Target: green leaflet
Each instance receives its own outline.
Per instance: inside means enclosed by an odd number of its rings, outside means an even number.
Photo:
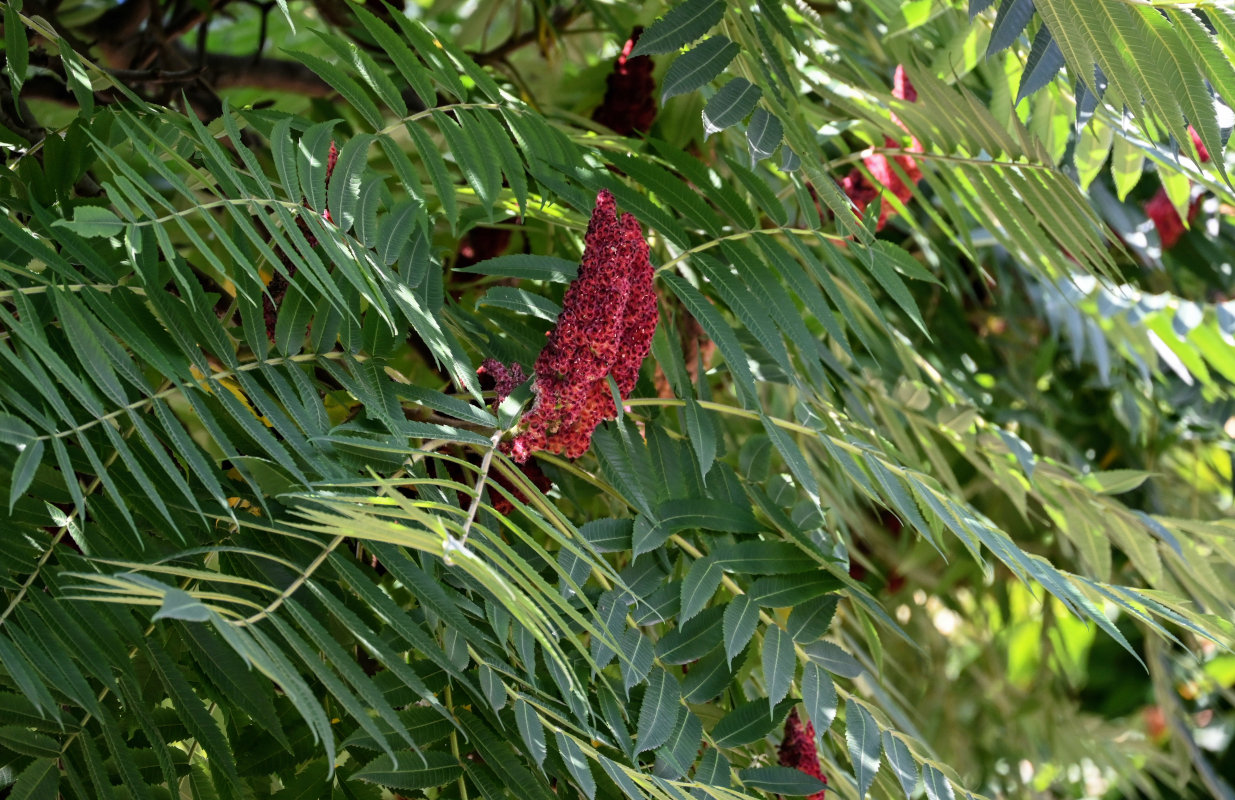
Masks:
[[[661,545],[675,532],[691,529],[737,532],[753,532],[759,530],[759,524],[748,507],[711,500],[684,499],[667,501],[657,505],[651,518],[641,516],[634,521],[633,544],[636,555],[647,552]]]
[[[788,796],[802,796],[825,791],[826,785],[822,781],[797,769],[786,767],[772,766],[770,767],[749,767],[738,771],[738,776],[744,785],[751,788]]]
[[[662,669],[654,668],[651,673],[639,712],[636,739],[637,746],[640,752],[654,749],[664,744],[669,738],[673,731],[680,706],[681,694],[677,679]]]
[[[670,52],[699,38],[720,21],[724,14],[725,4],[720,0],[687,0],[673,8],[642,34],[631,55],[653,55]]]
[[[795,641],[801,644],[808,644],[817,640],[824,635],[830,625],[838,603],[838,598],[835,594],[826,596],[795,606],[787,619],[786,629]]]
[[[713,699],[729,685],[733,674],[727,657],[721,648],[717,648],[694,664],[683,682],[683,695],[690,702],[705,702]]]
[[[655,647],[651,640],[635,629],[627,629],[621,635],[620,642],[623,658],[621,664],[623,679],[623,688],[628,692],[632,688],[645,680],[654,663],[655,655]]]
[[[485,153],[478,136],[484,136],[477,128],[470,115],[461,110],[456,112],[457,122],[441,112],[433,112],[433,118],[439,130],[445,138],[454,157],[468,183],[473,189],[488,213],[489,219],[493,219],[492,210],[501,186],[501,174],[497,163]]]
[[[1141,179],[1145,160],[1145,154],[1143,150],[1131,142],[1126,136],[1117,135],[1114,140],[1111,152],[1111,172],[1114,182],[1118,199],[1123,202]]]
[[[735,78],[722,87],[708,102],[703,111],[704,132],[705,137],[736,124],[750,114],[762,95],[762,90],[744,78]]]
[[[519,732],[527,748],[527,752],[538,766],[542,764],[547,752],[543,726],[536,712],[522,697],[515,699],[514,710]]]
[[[752,113],[746,135],[752,166],[762,159],[770,157],[780,143],[783,133],[783,126],[779,119],[762,108],[758,108]]]
[[[770,715],[765,702],[761,699],[737,706],[718,722],[710,733],[717,746],[723,748],[733,748],[759,741],[769,733],[783,724],[784,719],[795,701],[791,699],[785,700],[775,706]]]
[[[34,760],[17,776],[12,788],[11,797],[23,800],[50,800],[59,796],[59,787],[60,773],[55,759],[45,757]]]
[[[410,757],[404,757],[397,766],[391,755],[382,755],[369,762],[352,775],[353,779],[365,781],[395,789],[411,790],[432,788],[443,785],[457,779],[462,773],[462,768],[454,756],[447,752],[425,751],[423,761]]]
[[[758,579],[750,588],[750,594],[753,600],[764,607],[783,607],[794,606],[840,588],[842,584],[840,580],[822,572],[789,576],[771,576]]]
[[[6,4],[4,13],[5,25],[4,35],[6,60],[5,71],[9,76],[15,103],[19,99],[21,87],[25,80],[29,62],[29,52],[27,34],[19,13],[23,4],[18,0]]]
[[[662,663],[671,664],[684,664],[697,660],[720,644],[722,637],[722,616],[725,610],[717,605],[707,609],[688,621],[682,621],[679,617],[679,626],[662,637],[656,646],[657,656]]]
[[[857,678],[864,670],[854,657],[832,642],[824,641],[817,641],[803,647],[803,651],[811,661],[818,664],[830,673],[848,678]]]
[[[890,731],[884,730],[881,736],[885,757],[907,798],[912,796],[918,780],[918,768],[904,742]]]
[[[720,585],[722,578],[722,570],[713,557],[696,560],[687,573],[682,583],[681,594],[681,610],[679,616],[679,622],[686,622],[702,610]]]
[[[312,31],[320,40],[337,55],[340,62],[346,63],[353,73],[359,75],[368,88],[398,117],[405,117],[409,111],[397,87],[373,57],[350,41],[344,41],[339,37],[327,35],[319,31]]]
[[[759,605],[748,593],[737,596],[725,606],[723,617],[723,634],[726,658],[729,662],[745,648],[754,634],[758,622]]]
[[[717,35],[705,40],[676,58],[666,73],[662,83],[661,104],[671,97],[691,92],[705,85],[722,73],[740,51],[740,47],[725,36]]]
[[[329,184],[326,207],[330,210],[332,220],[341,232],[348,233],[356,219],[356,210],[360,197],[364,170],[367,162],[367,152],[375,137],[359,134],[345,143],[339,153],[337,162]]]
[[[931,800],[954,800],[955,795],[950,782],[946,778],[937,768],[927,763],[922,770],[923,781],[927,797]]]
[[[521,289],[504,286],[499,286],[491,289],[475,301],[477,309],[485,306],[505,309],[520,314],[524,314],[553,323],[562,310],[556,303],[540,295]]]
[[[29,487],[41,462],[45,449],[45,443],[41,440],[35,440],[30,445],[19,445],[19,453],[13,465],[8,506],[11,515],[17,499],[23,495]]]
[[[375,130],[382,128],[384,119],[383,115],[367,90],[335,64],[314,54],[304,51],[287,50],[286,52],[298,60],[321,77],[347,99],[348,103],[359,112],[365,121]]]
[[[585,796],[591,800],[595,797],[596,789],[596,783],[588,761],[579,745],[570,737],[560,731],[555,731],[555,737],[560,755],[572,777]]]
[[[773,712],[776,705],[788,692],[797,667],[797,661],[792,638],[779,626],[772,625],[766,628],[761,656],[767,698]]]
[[[846,737],[847,747],[856,780],[859,797],[865,797],[880,766],[881,739],[879,730],[872,715],[860,704],[851,698],[846,701]]]
[[[801,684],[802,700],[808,715],[815,728],[816,736],[820,738],[826,734],[837,714],[837,694],[831,678],[823,669],[813,662],[804,663]]]
[[[64,220],[58,220],[55,224],[69,229],[82,236],[89,237],[108,237],[117,235],[124,230],[124,222],[113,212],[108,209],[97,206],[80,206],[75,209],[72,221]]]
[[[656,764],[655,773],[661,778],[679,779],[687,773],[699,750],[703,732],[702,722],[685,706],[681,706],[674,729],[666,743],[656,750]]]

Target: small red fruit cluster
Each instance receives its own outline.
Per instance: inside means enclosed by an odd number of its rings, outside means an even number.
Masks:
[[[781,766],[795,768],[822,781],[826,785],[828,780],[823,773],[815,742],[815,730],[812,723],[803,724],[795,707],[791,712],[786,721],[783,740],[778,750],[778,759]],[[826,792],[820,791],[809,796],[807,800],[824,800]]]
[[[612,377],[622,398],[628,397],[637,382],[640,366],[648,353],[659,316],[648,247],[637,220],[629,213],[618,216],[613,195],[607,190],[600,191],[585,237],[585,249],[578,275],[567,291],[559,318],[534,366],[535,403],[520,422],[520,432],[502,448],[518,462],[525,462],[534,451],[550,451],[575,459],[587,451],[594,428],[602,421],[617,416],[608,378]],[[486,361],[482,369],[494,377],[500,395],[503,383],[513,388],[522,372],[516,365],[508,369],[495,361]]]
[[[1177,210],[1167,194],[1165,187],[1160,187],[1157,193],[1144,204],[1144,210],[1158,232],[1163,251],[1175,246],[1186,231],[1182,220]],[[1200,163],[1208,163],[1210,156],[1193,127],[1188,125],[1188,131],[1197,149]],[[1188,211],[1189,224],[1194,220],[1199,210],[1201,197],[1197,196],[1193,200]]]
[[[593,120],[624,136],[629,136],[636,132],[645,132],[649,130],[656,116],[654,65],[649,56],[629,57],[643,29],[636,26],[615,63],[614,69],[607,78],[607,88],[603,103],[593,113]]]
[[[881,154],[871,154],[863,158],[864,164],[874,180],[873,184],[860,169],[856,168],[841,180],[842,189],[856,207],[860,217],[868,206],[885,190],[905,204],[912,196],[911,185],[921,181],[922,174],[914,158],[905,154],[891,157]],[[917,94],[902,65],[898,65],[894,76],[893,97],[915,103]],[[885,200],[881,207],[880,215],[875,230],[882,230],[887,220],[894,212],[892,206]],[[923,152],[922,144],[914,137],[908,149],[913,152]],[[900,144],[890,137],[885,137],[885,146],[894,148]],[[910,183],[905,182],[892,164],[899,166]],[[900,124],[894,115],[892,120]]]
[[[288,277],[275,270],[267,286],[267,293],[263,297],[263,316],[268,336],[273,342],[277,321],[278,309],[290,286]],[[339,151],[336,144],[332,139],[327,159],[325,183],[328,188],[338,157]],[[297,218],[297,227],[311,247],[316,247],[318,243],[317,237],[312,234],[303,218]],[[281,260],[289,276],[293,276],[297,271],[297,266],[287,253],[280,252]],[[328,222],[333,222],[328,208],[322,210],[322,218]],[[308,200],[304,199],[302,203],[305,208],[309,208]]]
[[[499,406],[511,393],[514,389],[528,379],[522,367],[519,363],[513,363],[508,367],[493,358],[486,358],[476,373],[481,376],[487,376],[493,380],[493,388],[495,395],[494,407]]]
[[[495,396],[492,406],[495,410],[527,377],[521,365],[513,362],[509,367],[492,358],[486,358],[477,371],[483,389],[493,389]],[[552,488],[552,482],[534,461],[518,465],[521,472],[543,493]],[[507,490],[521,503],[529,502],[526,494],[501,472],[493,471],[489,476],[497,485]],[[495,512],[507,517],[515,507],[512,501],[495,491],[490,491],[490,499]],[[473,453],[468,455],[468,460],[475,464],[481,463],[479,456]],[[470,502],[467,496],[460,492],[460,504]],[[462,481],[461,470],[459,475],[453,476]]]

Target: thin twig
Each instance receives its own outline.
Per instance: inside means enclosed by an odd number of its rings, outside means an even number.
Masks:
[[[464,523],[459,541],[460,546],[466,543],[471,528],[476,518],[483,494],[484,487],[492,461],[493,453],[505,432],[498,429],[491,438],[491,445],[483,456],[475,486],[475,492],[470,503],[466,519]]]
[[[243,620],[236,622],[236,626],[248,626],[260,621],[268,616],[276,610],[307,581],[333,551],[347,537],[341,535],[336,536],[290,585],[283,590],[280,595],[261,611]]]

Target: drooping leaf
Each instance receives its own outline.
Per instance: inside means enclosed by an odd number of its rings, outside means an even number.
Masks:
[[[747,787],[788,796],[802,796],[823,792],[827,787],[821,780],[798,769],[779,766],[769,766],[765,767],[751,767],[739,770],[738,777]]]
[[[718,35],[709,38],[677,57],[666,72],[662,84],[661,104],[669,98],[695,91],[719,76],[740,51],[740,47],[725,36]]]
[[[762,665],[765,683],[765,690],[770,706],[774,709],[777,703],[784,698],[788,691],[796,670],[797,662],[792,638],[781,627],[773,625],[768,627],[765,632],[762,654]]]
[[[596,796],[596,783],[588,760],[579,745],[570,737],[560,731],[555,731],[555,737],[558,747],[558,751],[568,770],[583,793],[590,800]]]
[[[922,773],[926,794],[929,800],[954,800],[955,795],[951,784],[941,772],[932,765],[928,764],[923,766]]]
[[[393,789],[410,790],[427,789],[443,785],[457,779],[462,773],[462,768],[455,757],[448,752],[424,751],[422,760],[410,754],[405,754],[396,766],[391,756],[382,755],[369,762],[352,775],[352,779],[366,781]]]
[[[671,9],[665,16],[659,19],[641,35],[630,56],[653,55],[671,52],[698,39],[720,21],[724,13],[725,5],[722,0],[686,0]]]
[[[547,752],[547,748],[543,725],[535,711],[522,697],[515,699],[514,710],[518,729],[529,754],[538,767],[542,765]]]
[[[17,776],[8,796],[17,800],[55,800],[59,795],[60,772],[55,758],[38,758],[31,762]]]
[[[762,90],[744,78],[734,78],[723,87],[708,101],[703,111],[704,133],[705,137],[739,123],[753,111],[762,94]]]
[[[730,661],[747,646],[756,629],[759,615],[759,605],[748,593],[737,596],[726,605],[723,614],[723,633],[726,657]]]
[[[678,680],[662,669],[653,667],[639,712],[636,740],[637,746],[641,752],[654,749],[664,744],[672,733],[680,705],[681,696]]]
[[[988,56],[1003,50],[1012,44],[1019,36],[1032,17],[1034,9],[1034,0],[1002,0],[993,25],[989,45],[987,51]]]
[[[787,699],[773,707],[771,714],[766,703],[762,699],[738,705],[717,723],[710,733],[718,747],[727,748],[739,747],[761,740],[774,729],[782,725],[785,717],[795,701]]]
[[[801,685],[802,699],[808,715],[815,729],[816,737],[824,736],[835,718],[838,708],[837,692],[831,678],[823,668],[813,662],[809,662],[804,665]]]
[[[783,126],[779,119],[762,108],[756,108],[752,114],[747,130],[747,140],[750,153],[752,166],[764,158],[770,157],[780,143],[783,135]]]
[[[66,228],[81,236],[89,238],[116,236],[124,230],[124,223],[115,213],[108,209],[98,206],[78,206],[74,211],[73,221],[63,220],[58,220],[55,225]]]
[[[4,71],[8,74],[15,103],[19,99],[21,88],[26,78],[26,74],[29,64],[29,51],[26,31],[18,13],[23,5],[19,2],[6,3],[4,15],[4,30],[6,62]]]
[[[912,797],[918,780],[918,767],[906,745],[889,731],[884,730],[881,735],[885,757],[897,779],[907,799]]]
[[[846,742],[857,783],[858,797],[865,797],[880,766],[881,739],[879,730],[871,714],[861,705],[851,698],[846,701]]]
[[[1016,97],[1016,103],[1034,94],[1053,80],[1065,63],[1063,54],[1047,26],[1042,25],[1036,33],[1021,78]]]

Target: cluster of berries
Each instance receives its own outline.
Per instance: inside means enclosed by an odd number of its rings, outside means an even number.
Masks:
[[[912,196],[912,186],[922,179],[922,173],[914,158],[908,155],[887,156],[882,154],[871,154],[863,158],[864,165],[873,179],[874,183],[857,167],[841,180],[841,188],[857,208],[858,215],[862,216],[868,206],[885,190],[905,204]],[[916,102],[917,93],[901,65],[897,65],[894,77],[893,97],[910,102]],[[876,225],[877,232],[884,227],[888,218],[894,213],[892,206],[885,200],[881,207],[880,215]],[[918,139],[912,138],[909,151],[922,153],[923,149]],[[885,137],[886,147],[897,148],[900,144],[890,137]],[[901,178],[893,163],[898,166],[910,183]],[[892,120],[900,124],[894,115]]]
[[[624,136],[629,136],[636,132],[645,132],[649,130],[656,116],[654,65],[649,56],[629,57],[643,29],[637,26],[625,44],[615,64],[614,69],[607,78],[607,88],[603,103],[593,112],[593,120]]]
[[[794,768],[819,779],[826,785],[828,780],[822,771],[815,740],[815,730],[811,722],[803,724],[795,707],[787,718],[782,742],[778,750],[778,759],[781,766]],[[821,791],[809,796],[806,800],[824,800],[826,792]]]
[[[1177,210],[1167,194],[1165,187],[1160,187],[1158,191],[1144,206],[1144,210],[1158,232],[1163,251],[1175,246],[1186,230]],[[1188,131],[1196,147],[1200,163],[1208,163],[1210,156],[1193,127],[1188,125]],[[1188,211],[1189,224],[1194,220],[1200,208],[1201,197],[1198,193],[1193,199]]]
[[[587,451],[592,434],[599,422],[616,417],[617,411],[609,381],[612,377],[622,398],[629,396],[638,379],[640,366],[648,353],[659,316],[648,247],[637,220],[629,213],[618,216],[613,195],[607,190],[600,191],[585,237],[585,248],[579,272],[564,296],[563,308],[534,367],[535,402],[521,420],[519,433],[502,448],[521,464],[537,451],[556,452],[575,459]],[[526,378],[518,364],[507,367],[490,358],[480,369],[493,379],[500,399]]]
[[[281,260],[287,272],[287,277],[275,270],[267,286],[267,293],[263,297],[263,316],[268,336],[273,342],[277,318],[278,309],[289,287],[289,278],[296,273],[297,268],[293,260],[285,253],[281,253]],[[339,151],[336,143],[332,140],[328,154],[325,182],[327,189],[338,159]],[[297,225],[311,247],[316,247],[318,243],[316,237],[311,233],[303,218],[298,218]],[[328,222],[333,222],[329,209],[323,209],[322,218]],[[308,209],[307,198],[302,204]]]

